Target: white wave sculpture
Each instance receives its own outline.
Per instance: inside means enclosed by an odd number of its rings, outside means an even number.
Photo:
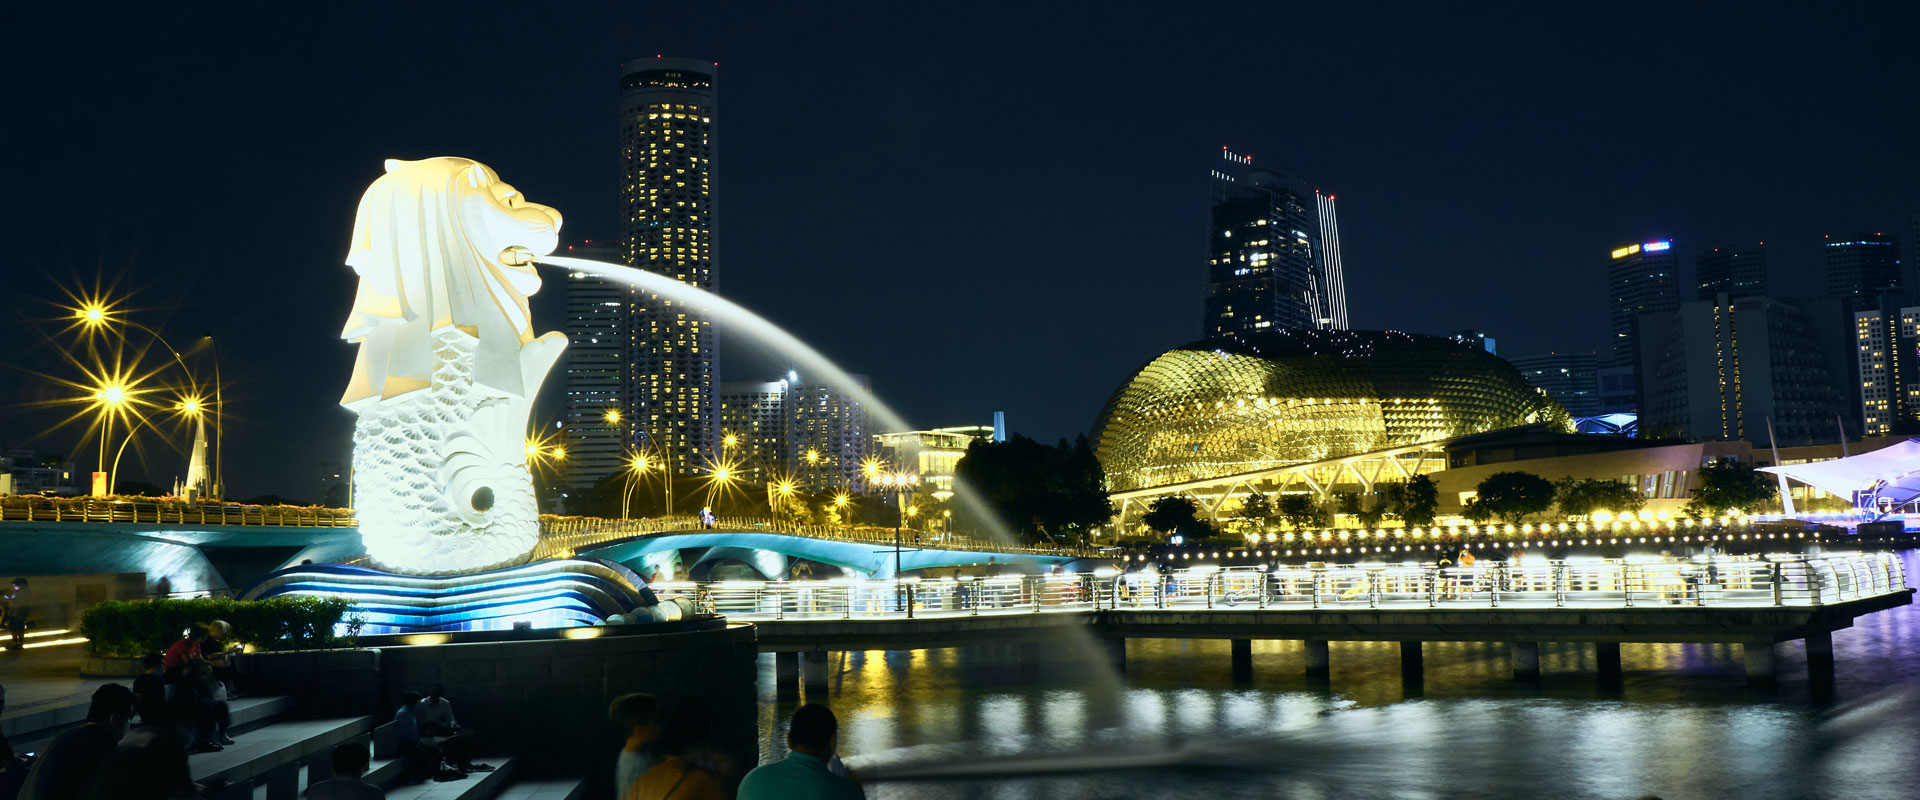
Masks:
[[[353,502],[366,552],[383,569],[420,574],[474,571],[514,561],[532,550],[538,535],[538,514],[525,445],[531,402],[567,342],[560,332],[535,335],[527,299],[541,287],[531,260],[555,248],[561,219],[557,210],[528,202],[486,166],[464,158],[438,157],[414,161],[386,160],[386,173],[372,183],[359,203],[347,263],[360,275],[357,293],[341,338],[359,344],[355,367],[341,404],[355,413]]]

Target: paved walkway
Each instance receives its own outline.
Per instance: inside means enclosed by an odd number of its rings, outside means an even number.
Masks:
[[[117,680],[109,678],[85,678],[80,676],[79,667],[86,650],[86,644],[71,645],[32,649],[21,652],[0,652],[0,683],[7,691],[6,707],[0,717],[7,719],[59,707],[87,703],[93,691],[99,686]]]

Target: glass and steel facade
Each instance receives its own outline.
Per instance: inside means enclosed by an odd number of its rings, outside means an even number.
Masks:
[[[716,151],[716,64],[691,59],[658,57],[630,62],[623,67],[620,87],[621,219],[623,262],[710,291],[716,289],[714,239],[716,208],[713,185]],[[718,453],[715,384],[718,369],[715,330],[705,313],[646,292],[631,293],[627,354],[626,403],[634,437],[642,448],[664,453],[670,467],[679,474],[704,472]]]
[[[1127,491],[1257,471],[1518,426],[1546,423],[1556,430],[1573,431],[1568,413],[1497,356],[1438,337],[1394,332],[1307,330],[1277,331],[1204,340],[1170,350],[1143,365],[1110,398],[1094,424],[1096,450],[1114,492]]]
[[[1334,197],[1314,189],[1298,179],[1252,166],[1251,157],[1224,149],[1210,174],[1211,200],[1207,285],[1202,336],[1219,336],[1284,328],[1348,328],[1347,306]]]

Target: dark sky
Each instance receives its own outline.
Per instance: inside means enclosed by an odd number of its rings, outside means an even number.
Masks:
[[[1003,409],[1013,429],[1045,439],[1085,432],[1109,391],[1151,355],[1199,335],[1207,169],[1223,144],[1336,192],[1354,326],[1432,332],[1478,326],[1498,338],[1502,354],[1598,348],[1605,342],[1605,252],[1624,243],[1672,236],[1685,265],[1705,246],[1765,240],[1781,295],[1818,291],[1820,235],[1892,228],[1906,242],[1920,201],[1917,4],[1513,4],[1472,10],[1450,3],[877,4],[858,10],[815,3],[403,3],[307,14],[269,10],[285,4],[154,3],[141,8],[10,9],[0,144],[11,185],[0,205],[7,255],[5,365],[69,375],[41,335],[60,286],[114,281],[137,292],[138,318],[179,342],[217,335],[233,417],[225,450],[231,493],[314,498],[316,462],[345,456],[352,418],[336,404],[352,355],[336,337],[351,299],[352,274],[341,262],[356,200],[385,157],[466,156],[490,164],[531,198],[565,213],[567,239],[615,235],[616,81],[620,62],[661,52],[720,61],[718,271],[722,293],[772,318],[857,373],[917,425],[973,424]],[[27,405],[57,392],[19,368],[0,378],[0,446],[75,451],[78,428],[41,434],[53,414]],[[142,473],[166,483],[184,468],[154,447]],[[722,350],[728,379],[754,379],[766,370]],[[542,294],[537,325],[558,329],[554,291]]]

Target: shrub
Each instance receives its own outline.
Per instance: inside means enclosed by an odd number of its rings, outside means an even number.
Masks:
[[[227,644],[241,644],[268,650],[312,649],[335,644],[334,630],[352,604],[344,599],[303,596],[284,596],[255,601],[240,601],[219,597],[101,602],[84,611],[80,628],[95,656],[134,656],[164,651],[190,626],[222,619],[234,628]]]

